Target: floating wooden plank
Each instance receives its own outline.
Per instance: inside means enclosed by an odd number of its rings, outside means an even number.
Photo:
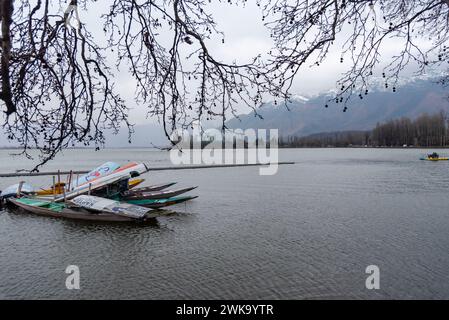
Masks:
[[[290,165],[297,164],[294,162],[277,162],[279,163],[263,164],[246,164],[212,165],[194,165],[180,166],[160,167],[156,167],[148,168],[146,172],[155,171],[185,170],[207,169],[222,168],[249,167],[265,166],[272,165]],[[58,175],[58,170],[53,172],[28,172],[6,173],[0,173],[0,177],[4,178],[15,177],[26,177],[41,176],[45,176]],[[72,171],[72,174],[76,175],[79,174],[85,174],[89,172],[88,170],[84,170],[80,171]],[[61,170],[60,174],[70,174],[70,171],[62,172]]]

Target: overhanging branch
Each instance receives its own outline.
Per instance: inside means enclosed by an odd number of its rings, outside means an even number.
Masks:
[[[10,30],[12,21],[13,7],[13,0],[0,0],[0,8],[1,30],[1,76],[2,85],[1,86],[2,90],[0,93],[0,99],[3,100],[6,106],[6,113],[8,116],[16,112],[16,107],[13,101],[12,96],[11,84],[9,66],[10,66],[11,50],[11,39]]]

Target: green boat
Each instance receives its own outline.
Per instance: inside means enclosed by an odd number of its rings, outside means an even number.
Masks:
[[[123,215],[123,213],[106,210],[102,210],[79,205],[70,201],[66,203],[62,202],[55,202],[38,198],[32,198],[24,197],[17,199],[8,199],[8,203],[14,206],[34,214],[56,218],[63,218],[79,220],[119,222],[141,221],[162,216],[167,215],[167,211],[159,210],[155,210],[151,211],[151,209],[158,209],[169,206],[182,203],[197,198],[197,196],[182,196],[163,199],[137,199],[124,201],[121,205],[118,198],[109,201],[116,202],[115,206],[124,208],[130,210],[129,206],[134,207],[141,207],[140,212],[143,208],[148,208],[144,216],[139,218]],[[109,200],[96,197],[82,196],[80,198],[84,197],[89,198],[94,198],[102,202]]]
[[[9,199],[7,203],[11,204],[28,212],[38,215],[56,218],[62,218],[78,220],[96,221],[119,222],[146,221],[145,220],[162,216],[169,214],[171,212],[160,210],[148,211],[145,217],[138,219],[131,217],[109,212],[95,210],[91,210],[77,206],[64,203],[59,203],[31,198],[22,198],[18,199]]]

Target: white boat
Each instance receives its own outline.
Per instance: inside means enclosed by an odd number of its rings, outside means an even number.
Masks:
[[[112,173],[107,175],[101,176],[89,182],[79,186],[69,191],[64,194],[55,196],[47,196],[39,197],[40,199],[48,201],[60,202],[72,199],[78,196],[87,194],[95,190],[100,189],[114,183],[124,180],[128,180],[132,178],[148,171],[148,169],[145,164],[131,163],[133,164],[122,167],[118,169]]]
[[[6,199],[12,197],[16,197],[18,194],[20,188],[20,193],[21,195],[26,194],[24,195],[32,194],[36,192],[35,188],[29,184],[24,182],[25,183],[21,183],[10,186],[3,190],[0,195],[0,199]]]
[[[74,181],[73,186],[75,188],[90,182],[91,181],[100,177],[108,175],[112,173],[116,170],[120,168],[120,165],[114,162],[107,162],[94,169],[88,173],[79,177],[78,177],[76,181]]]

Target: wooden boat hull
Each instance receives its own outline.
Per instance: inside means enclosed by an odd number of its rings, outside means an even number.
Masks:
[[[5,199],[12,197],[16,197],[19,190],[20,184],[16,184],[11,186],[0,192],[0,198]],[[21,193],[24,194],[32,194],[35,192],[34,187],[27,183],[23,183],[21,189]]]
[[[158,199],[165,199],[175,197],[195,189],[198,187],[189,187],[189,188],[174,190],[161,191],[149,192],[137,192],[133,190],[126,192],[121,198],[122,201],[136,200],[140,200],[145,199],[145,200]]]
[[[182,197],[176,197],[165,199],[149,199],[131,200],[125,201],[128,203],[137,205],[149,208],[157,209],[174,205],[186,202],[197,198],[197,196],[186,196]]]
[[[130,179],[128,185],[129,185],[129,189],[132,189],[136,187],[145,181],[145,179]]]
[[[88,184],[86,183],[79,186],[68,192],[64,195],[58,195],[54,198],[53,202],[62,202],[66,200],[70,200],[76,197],[100,190],[112,184],[120,183],[124,181],[128,181],[134,173],[140,174],[145,172],[148,170],[145,164],[136,164],[132,163],[132,165],[128,165],[121,167],[110,174],[101,176],[95,179],[91,180]]]
[[[176,184],[176,182],[172,182],[170,183],[166,183],[155,185],[145,187],[137,188],[133,188],[132,192],[135,193],[152,192],[161,191]]]
[[[88,210],[77,207],[72,208],[68,207],[64,204],[59,203],[56,205],[60,205],[60,210],[56,211],[48,208],[49,207],[43,207],[35,206],[21,202],[21,199],[9,199],[8,203],[13,205],[26,211],[30,213],[42,216],[57,218],[62,218],[76,220],[92,221],[107,222],[130,222],[143,221],[127,217],[114,214],[93,212]],[[152,214],[148,215],[144,220],[154,218],[158,216],[166,215],[166,213],[160,211],[158,215]]]
[[[66,183],[62,182],[58,183],[56,183],[56,185],[54,187],[55,190],[53,190],[53,186],[50,188],[46,189],[42,189],[36,192],[36,195],[41,196],[48,196],[56,194],[56,195],[63,194]]]
[[[66,186],[66,183],[62,182],[58,184],[56,184],[55,192],[53,191],[53,187],[46,189],[42,189],[36,192],[37,197],[38,196],[53,196],[54,194],[58,195],[62,195],[64,191],[64,187]],[[130,179],[129,182],[129,189],[132,189],[136,187],[145,181],[145,179]],[[160,186],[155,186],[158,187]]]

